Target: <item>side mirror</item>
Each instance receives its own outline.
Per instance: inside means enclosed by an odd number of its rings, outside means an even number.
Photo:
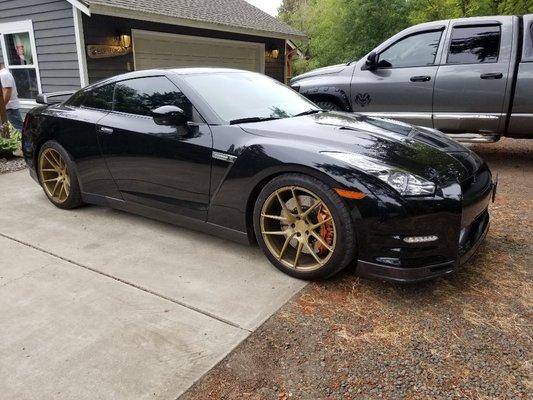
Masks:
[[[170,126],[183,126],[187,124],[187,117],[184,111],[180,108],[176,106],[169,105],[163,106],[156,109],[152,110],[152,115],[155,123],[159,125]]]
[[[378,64],[378,58],[379,58],[377,53],[373,51],[367,57],[366,64],[365,62],[366,68],[366,69],[373,70],[377,68]]]

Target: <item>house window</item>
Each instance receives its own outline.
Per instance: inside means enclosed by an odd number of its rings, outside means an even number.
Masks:
[[[36,54],[32,20],[0,24],[0,43],[2,50],[3,63],[7,69],[9,69],[15,80],[19,98],[24,99],[35,99],[41,91],[38,66]]]

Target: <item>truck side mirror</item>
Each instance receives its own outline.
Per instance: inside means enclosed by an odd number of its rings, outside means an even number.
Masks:
[[[366,69],[370,70],[374,70],[377,68],[378,64],[378,54],[374,51],[367,56],[366,64],[365,62]]]

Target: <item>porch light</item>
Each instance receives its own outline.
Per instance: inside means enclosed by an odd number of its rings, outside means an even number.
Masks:
[[[266,57],[270,59],[278,59],[279,57],[280,51],[278,49],[274,49],[270,51],[267,50],[266,53]]]
[[[416,236],[406,237],[402,240],[407,243],[420,243],[433,242],[438,240],[438,236],[434,235],[430,235],[432,236]]]
[[[126,34],[121,34],[120,37],[120,42],[122,46],[123,47],[127,48],[131,47],[131,41],[132,43],[131,36]]]

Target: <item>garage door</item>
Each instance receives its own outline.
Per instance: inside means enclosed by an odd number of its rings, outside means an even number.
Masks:
[[[218,67],[235,68],[264,73],[265,62],[264,57],[264,44],[217,39],[134,30],[132,31],[133,39],[135,66],[136,70],[142,70],[156,68],[205,67]]]

